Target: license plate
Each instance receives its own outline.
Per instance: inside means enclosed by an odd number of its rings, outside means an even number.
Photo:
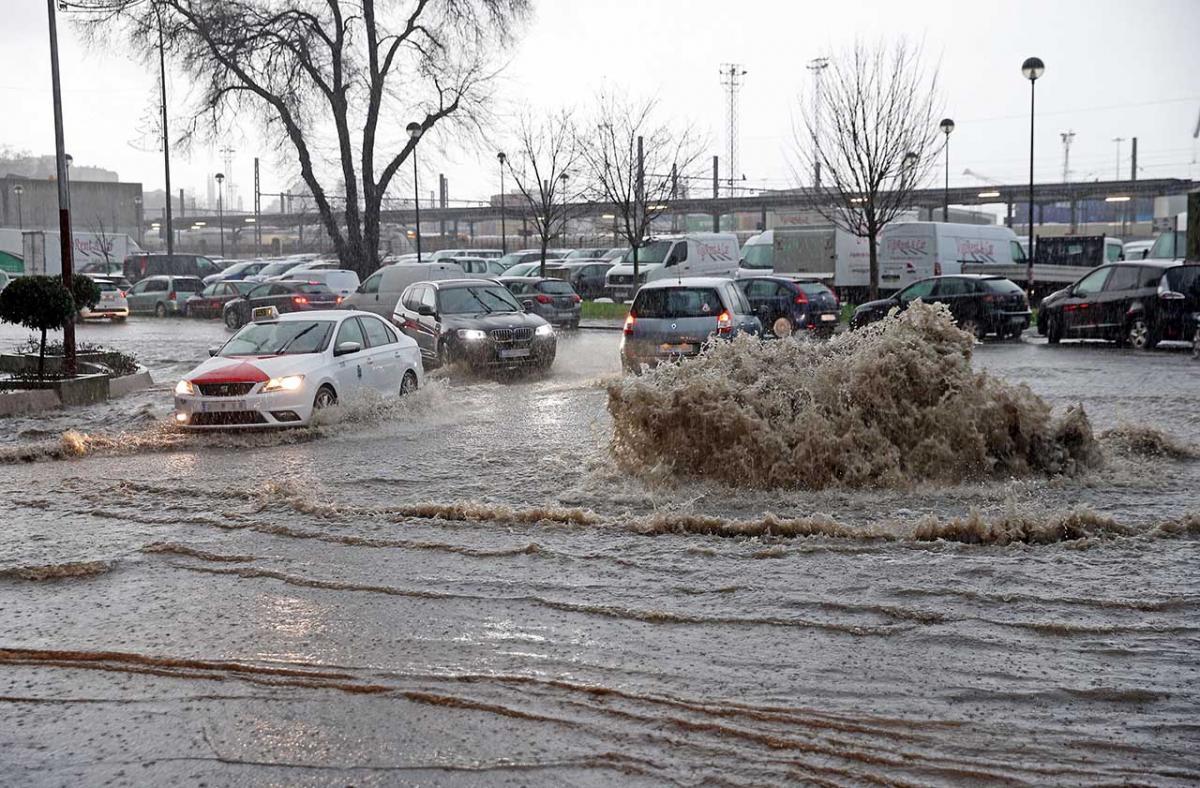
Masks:
[[[499,352],[499,358],[513,358],[528,357],[531,351],[527,348],[518,348],[516,349],[501,349]]]
[[[823,314],[819,317],[822,321],[831,322],[835,321],[837,317],[835,314]]]
[[[1009,318],[1011,323],[1016,324],[1024,323],[1026,318],[1023,316],[1013,316]]]
[[[664,343],[660,345],[660,351],[667,353],[674,353],[687,354],[695,351],[695,345],[691,344],[676,344]]]
[[[246,401],[242,400],[221,400],[223,401],[200,402],[200,410],[203,412],[226,412],[243,411],[248,409]]]

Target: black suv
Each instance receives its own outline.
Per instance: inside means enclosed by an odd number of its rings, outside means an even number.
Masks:
[[[1140,349],[1150,349],[1163,340],[1194,341],[1200,312],[1200,265],[1180,265],[1170,261],[1144,260],[1098,267],[1069,287],[1046,296],[1039,310],[1037,330],[1055,344],[1063,339],[1089,338],[1113,341]]]
[[[857,328],[882,318],[894,307],[906,308],[911,302],[919,298],[926,303],[946,303],[958,326],[980,338],[992,334],[1001,337],[1018,337],[1029,326],[1031,313],[1026,295],[1018,285],[1000,276],[959,274],[933,277],[917,281],[887,299],[867,303],[857,307],[850,320],[851,328]]]
[[[223,269],[221,265],[203,256],[191,254],[152,254],[141,253],[127,256],[123,263],[124,276],[133,284],[144,278],[151,276],[164,275],[198,277],[202,279],[208,276],[220,273]]]
[[[393,314],[393,323],[417,342],[426,366],[445,366],[460,362],[473,367],[523,367],[550,368],[555,358],[557,342],[553,327],[542,317],[527,313],[505,286],[493,280],[455,279],[414,283],[404,290]]]

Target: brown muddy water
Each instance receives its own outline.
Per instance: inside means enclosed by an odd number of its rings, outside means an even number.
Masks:
[[[251,437],[179,435],[165,426],[172,382],[225,333],[211,324],[146,320],[80,332],[144,355],[162,386],[103,407],[4,421],[0,441],[0,784],[483,785],[990,783],[1179,785],[1200,782],[1200,460],[1199,367],[1183,349],[1141,354],[1098,345],[1048,346],[1034,339],[975,347],[972,366],[1008,383],[1025,383],[1059,415],[1081,402],[1103,455],[1103,463],[1071,476],[1039,473],[961,482],[771,490],[633,469],[613,459],[607,386],[619,376],[616,333],[566,337],[551,375],[508,382],[441,376],[407,403],[356,402],[316,429]]]

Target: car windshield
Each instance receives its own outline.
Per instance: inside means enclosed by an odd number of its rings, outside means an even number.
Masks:
[[[1175,259],[1180,258],[1185,247],[1185,235],[1183,231],[1162,232],[1155,240],[1147,256],[1148,259]]]
[[[989,292],[1001,294],[1019,294],[1024,292],[1020,286],[1007,279],[984,279],[982,284]]]
[[[491,312],[519,312],[521,308],[506,288],[500,285],[479,285],[440,289],[438,293],[439,314],[473,314]]]
[[[819,283],[813,282],[797,282],[796,285],[801,291],[808,295],[821,295],[832,292],[827,287]]]
[[[1192,265],[1186,265],[1168,269],[1166,275],[1169,290],[1180,293],[1194,299],[1200,299],[1200,266]]]
[[[637,251],[639,264],[662,264],[673,243],[669,241],[656,241],[640,247]],[[629,249],[621,259],[622,263],[633,264],[633,249]]]
[[[667,319],[706,317],[717,317],[725,308],[717,291],[712,288],[690,288],[664,288],[644,289],[639,292],[631,311],[639,318]]]
[[[117,286],[112,282],[108,280],[94,280],[101,292],[110,292],[118,290]]]
[[[284,262],[280,262],[272,263],[266,266],[259,271],[259,275],[264,277],[277,276],[287,272],[293,268],[297,267],[300,263],[296,261]]]
[[[540,291],[547,294],[558,295],[573,295],[574,291],[571,285],[565,281],[557,280],[551,280],[542,282],[537,286]]]
[[[510,268],[521,261],[521,256],[517,253],[509,253],[499,258],[498,262],[506,269]]]
[[[773,245],[765,243],[746,245],[743,250],[743,255],[741,267],[749,269],[769,269],[773,268]]]
[[[278,322],[251,323],[229,340],[219,353],[221,357],[242,356],[295,355],[322,352],[326,347],[334,325],[334,321],[280,321]]]

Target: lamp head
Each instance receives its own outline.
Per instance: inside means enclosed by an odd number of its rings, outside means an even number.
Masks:
[[[944,118],[939,125],[944,134],[948,135],[955,130],[955,124],[953,120],[949,118]]]
[[[1023,63],[1021,69],[1024,76],[1031,81],[1035,81],[1043,75],[1045,68],[1044,62],[1039,57],[1029,57]]]
[[[421,124],[415,122],[411,122],[406,126],[406,130],[411,139],[416,140],[420,138],[423,132]]]

